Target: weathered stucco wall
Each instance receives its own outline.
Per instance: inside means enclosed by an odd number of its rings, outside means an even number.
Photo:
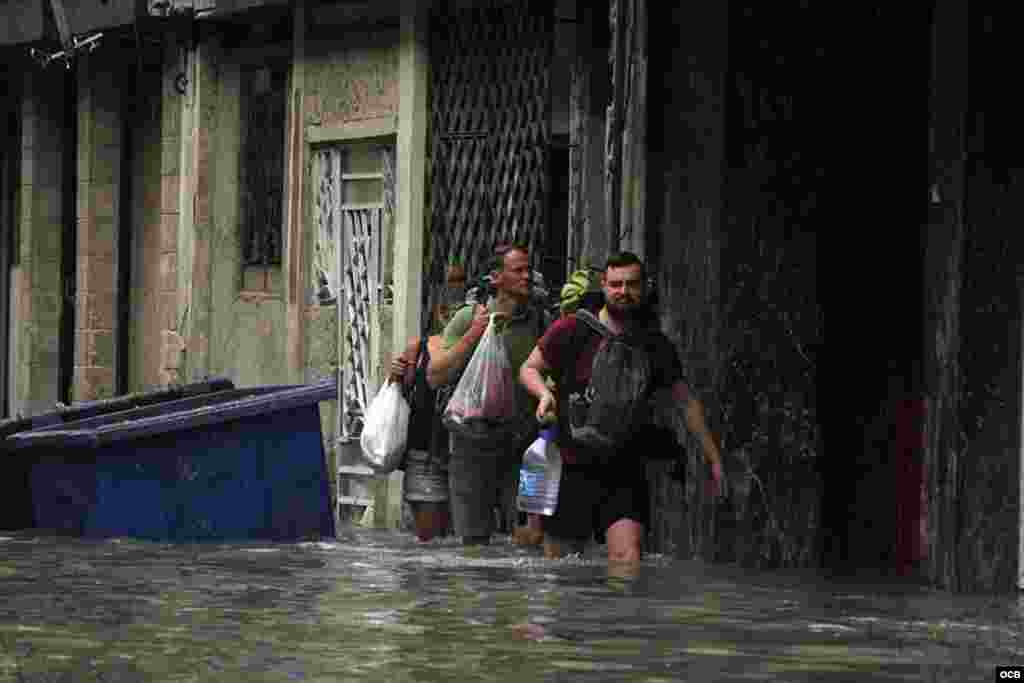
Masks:
[[[1018,574],[1020,509],[1022,386],[1021,382],[1022,302],[1017,260],[1006,255],[1024,253],[1024,242],[1018,229],[1024,208],[1017,197],[1024,179],[1015,171],[1004,184],[991,169],[980,165],[972,175],[968,194],[972,219],[967,228],[964,253],[960,327],[962,334],[959,363],[963,383],[959,386],[961,438],[955,459],[961,522],[955,547],[959,590],[984,591],[1007,591],[1015,588]]]
[[[650,264],[657,274],[663,328],[680,351],[690,388],[704,401],[710,427],[718,434],[717,387],[720,364],[717,347],[719,297],[719,259],[722,225],[722,170],[724,123],[722,115],[726,61],[726,14],[723,7],[707,5],[672,8],[652,5],[650,45],[659,47],[651,59],[649,92],[661,94],[649,105],[654,121],[648,134],[652,168],[648,177],[661,179],[650,187],[652,231],[647,242]],[[691,439],[686,490],[661,467],[657,467],[652,485],[654,498],[651,540],[655,549],[685,557],[711,554],[710,506],[701,499],[706,468]]]
[[[242,61],[224,49],[214,56],[216,42],[206,45],[211,57],[217,63],[217,77],[203,94],[204,98],[216,98],[216,104],[209,109],[202,108],[200,125],[208,130],[210,153],[208,160],[210,215],[208,248],[210,263],[209,288],[209,346],[207,360],[209,373],[230,377],[237,385],[282,384],[298,380],[290,375],[286,347],[286,326],[287,304],[283,265],[252,270],[243,283],[240,216],[241,80]],[[198,298],[201,292],[194,290],[193,298]]]
[[[398,55],[399,33],[397,27],[349,27],[319,24],[312,17],[306,27],[300,58],[303,118],[300,124],[307,158],[302,177],[302,223],[305,236],[303,262],[307,265],[299,277],[305,294],[302,301],[305,341],[305,376],[307,381],[338,374],[340,346],[336,304],[321,305],[315,295],[318,287],[314,265],[319,232],[315,208],[319,182],[315,151],[321,146],[360,140],[352,124],[361,125],[380,131],[394,131],[397,123],[398,101]],[[388,220],[383,247],[383,290],[377,320],[378,353],[374,369],[379,383],[391,354],[393,306],[387,293],[393,283],[393,246],[394,220]],[[339,403],[333,402],[321,406],[321,417],[333,492],[339,459],[336,445]],[[389,134],[375,141],[394,144],[394,135]]]
[[[669,467],[654,466],[652,544],[666,552],[766,566],[806,566],[814,564],[820,509],[820,481],[815,467],[821,440],[816,411],[816,353],[822,338],[822,318],[816,291],[816,227],[813,222],[819,161],[807,153],[793,92],[786,87],[786,60],[807,59],[802,43],[770,37],[771,25],[756,7],[692,6],[673,8],[651,4],[650,161],[648,254],[657,273],[664,329],[680,350],[689,383],[704,403],[709,426],[722,445],[728,495],[716,505],[705,499],[700,484],[708,476],[699,448],[691,441],[685,490],[671,475]]]
[[[398,48],[399,32],[397,27],[364,28],[347,30],[342,27],[321,27],[311,26],[305,50],[305,110],[308,122],[328,126],[369,118],[394,116],[398,109]]]
[[[307,141],[311,152],[322,145],[343,144],[361,140],[347,136],[359,135],[350,124],[370,121],[381,130],[394,130],[398,109],[398,55],[399,33],[397,28],[382,27],[354,30],[311,26],[305,49],[304,72],[304,107]],[[307,340],[306,373],[309,379],[337,374],[339,353],[337,309],[335,305],[321,306],[312,295],[306,297]],[[383,370],[390,361],[393,307],[387,294],[394,280],[393,268],[394,219],[388,221],[383,246],[383,282],[385,286],[378,318],[378,354],[374,369],[378,384],[383,378]],[[303,282],[309,293],[315,292],[314,252],[317,232],[314,209],[318,188],[317,167],[310,152],[304,180],[304,223],[307,236],[305,263],[310,264],[303,276]],[[337,419],[332,408],[323,412],[325,433],[334,435]],[[390,134],[372,140],[394,145],[394,136]],[[309,133],[322,142],[309,143]],[[339,30],[343,31],[344,40],[337,40]],[[334,32],[329,39],[322,36]]]
[[[333,374],[337,365],[337,320],[333,306],[321,307],[316,301],[312,267],[315,230],[312,207],[315,197],[314,164],[305,164],[302,193],[304,270],[293,282],[299,283],[295,303],[304,310],[305,364],[302,377],[291,377],[287,363],[288,268],[292,262],[286,254],[283,264],[243,276],[240,245],[239,192],[241,137],[241,68],[254,53],[244,57],[220,46],[218,38],[210,38],[201,46],[198,118],[199,149],[195,230],[196,270],[192,278],[192,321],[189,351],[199,357],[189,360],[190,374],[225,374],[241,385],[311,380]],[[346,40],[307,40],[303,52],[306,56],[293,68],[302,68],[304,118],[307,124],[342,127],[345,122],[395,114],[397,110],[397,29],[345,34]],[[209,262],[208,284],[203,282],[204,260]],[[386,329],[382,340],[391,338]]]
[[[823,319],[817,289],[817,245],[824,164],[809,136],[814,124],[813,96],[793,83],[794,71],[815,60],[815,46],[796,29],[812,21],[800,4],[773,5],[770,10],[750,2],[730,10],[729,35],[730,74],[726,104],[725,240],[721,256],[722,310],[719,371],[722,437],[731,480],[750,490],[719,506],[719,555],[751,565],[802,567],[817,565],[822,484],[817,461],[823,454],[816,395],[819,350],[823,339]]]

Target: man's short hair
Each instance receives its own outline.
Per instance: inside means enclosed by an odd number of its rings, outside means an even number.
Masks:
[[[641,276],[645,278],[645,269],[643,261],[634,253],[627,251],[622,251],[614,254],[607,260],[605,272],[611,268],[620,268],[635,265],[639,265],[641,269]]]
[[[529,256],[529,246],[524,243],[519,242],[499,244],[494,248],[492,257],[487,264],[487,273],[503,270],[505,265],[505,257],[509,252],[518,251]]]

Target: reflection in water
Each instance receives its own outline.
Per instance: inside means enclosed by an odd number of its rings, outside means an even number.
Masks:
[[[1024,603],[1015,597],[952,597],[919,587],[831,583],[813,574],[767,573],[652,556],[639,565],[609,565],[598,550],[559,561],[542,560],[539,550],[505,543],[467,551],[448,538],[421,545],[401,534],[358,529],[339,542],[271,546],[250,544],[168,545],[125,540],[94,542],[12,534],[0,537],[0,680],[25,681],[229,681],[585,681],[768,680],[947,681],[990,680],[994,665],[1024,662],[1021,635]]]

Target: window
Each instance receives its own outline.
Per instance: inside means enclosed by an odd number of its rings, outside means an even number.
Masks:
[[[317,171],[315,185],[318,189],[315,208],[317,231],[314,249],[316,287],[322,305],[332,301],[340,283],[338,252],[343,226],[354,232],[346,235],[347,249],[356,248],[356,240],[371,239],[374,247],[366,254],[375,284],[385,268],[384,260],[388,257],[388,241],[394,213],[394,144],[379,142],[361,142],[326,146],[314,152]]]
[[[283,245],[282,237],[287,74],[287,65],[279,63],[243,69],[241,89],[241,117],[242,133],[240,206],[242,263],[247,267],[281,265]]]

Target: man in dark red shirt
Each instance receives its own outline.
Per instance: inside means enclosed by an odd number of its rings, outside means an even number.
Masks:
[[[554,514],[543,521],[545,557],[554,558],[579,551],[594,534],[604,532],[607,540],[609,561],[639,561],[645,527],[649,522],[650,507],[648,483],[646,479],[643,430],[637,433],[633,441],[610,457],[600,457],[575,443],[560,428],[558,439],[563,463],[558,505]],[[705,459],[711,467],[713,495],[718,495],[722,474],[719,450],[706,426],[700,401],[689,392],[677,354],[670,340],[658,329],[658,322],[645,303],[643,264],[637,256],[626,251],[611,258],[601,279],[605,303],[598,316],[614,335],[625,333],[640,339],[652,363],[654,382],[650,390],[669,389],[675,402],[685,413],[687,428],[701,439]],[[593,360],[602,341],[600,334],[581,335],[578,328],[586,325],[572,316],[556,321],[543,336],[520,370],[520,381],[538,400],[537,417],[544,420],[555,408],[556,398],[543,379],[547,373],[561,378],[573,371],[578,387],[586,387],[590,382]]]

